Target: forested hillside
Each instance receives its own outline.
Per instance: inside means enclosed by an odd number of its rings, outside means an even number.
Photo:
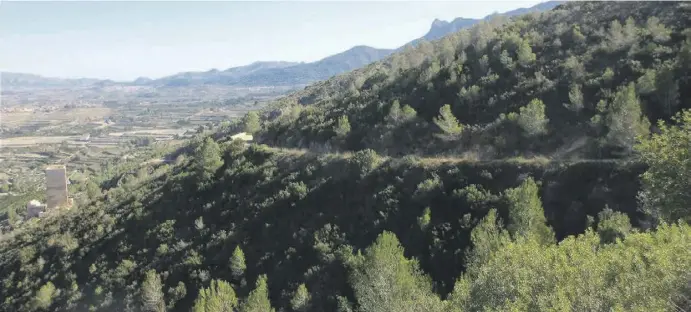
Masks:
[[[547,14],[538,13],[521,16],[512,22],[500,17],[454,34],[435,42],[422,44],[363,69],[319,83],[275,104],[266,116],[269,120],[261,134],[264,142],[291,147],[327,146],[336,150],[354,150],[369,148],[388,154],[466,153],[480,159],[537,154],[553,157],[608,158],[629,154],[636,134],[645,134],[656,120],[667,120],[681,109],[691,107],[690,81],[691,43],[689,28],[691,17],[689,5],[681,2],[611,3],[574,2],[562,5]]]
[[[169,164],[124,163],[101,183],[102,193],[93,195],[91,204],[30,222],[0,240],[0,295],[3,311],[380,311],[691,311],[691,178],[691,103],[688,99],[691,58],[690,6],[684,3],[656,2],[578,2],[562,5],[553,11],[509,20],[493,20],[434,42],[394,54],[389,59],[312,86],[216,132],[202,134],[168,156]],[[246,145],[228,138],[239,129],[254,133],[263,144]]]
[[[664,310],[671,304],[690,306],[683,298],[691,273],[691,228],[685,224],[657,225],[657,220],[689,219],[689,201],[681,190],[689,189],[688,181],[679,181],[669,171],[688,172],[691,129],[673,126],[640,147],[651,167],[642,182],[636,177],[646,170],[643,165],[610,161],[558,162],[519,159],[483,162],[465,161],[443,158],[385,158],[369,150],[348,154],[313,154],[226,142],[200,138],[190,146],[188,157],[181,153],[174,164],[116,170],[121,173],[102,183],[105,195],[96,197],[91,205],[35,221],[2,239],[0,256],[3,305],[5,311],[164,311],[230,311],[213,307],[221,303],[247,311],[269,311],[269,305],[288,311],[418,311],[429,305],[429,311],[500,309],[516,308],[525,311],[548,310],[552,307],[592,307],[585,310]],[[648,206],[655,208],[646,214],[636,208],[641,182]],[[684,146],[669,144],[678,139],[686,139]],[[686,114],[686,125],[691,124],[691,115]]]

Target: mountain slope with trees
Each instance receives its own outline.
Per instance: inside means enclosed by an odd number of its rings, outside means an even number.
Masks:
[[[512,21],[499,17],[431,43],[421,44],[359,70],[318,83],[272,104],[265,115],[265,128],[260,134],[263,142],[275,145],[305,148],[317,147],[338,150],[374,149],[384,154],[409,154],[468,153],[469,157],[488,158],[538,154],[553,157],[610,158],[629,154],[636,135],[644,135],[657,120],[667,120],[681,109],[690,107],[689,52],[691,48],[689,7],[687,3],[671,2],[661,5],[650,3],[605,4],[576,2],[564,4],[549,12],[524,15]],[[337,135],[338,121],[346,117],[351,128],[346,135]]]
[[[688,127],[662,126],[662,133],[638,147],[656,161],[647,172],[643,164],[612,161],[560,162],[521,159],[483,162],[438,158],[385,158],[370,150],[350,154],[313,154],[254,145],[244,149],[242,143],[202,136],[178,152],[175,163],[117,168],[115,176],[102,181],[103,194],[94,196],[92,204],[59,214],[33,220],[0,241],[0,276],[4,284],[0,291],[5,311],[112,311],[232,311],[269,311],[271,306],[286,311],[472,311],[492,307],[499,310],[514,309],[527,311],[587,307],[597,310],[664,310],[667,304],[690,305],[683,300],[691,269],[691,228],[684,224],[657,224],[689,216],[689,199],[675,198],[673,202],[660,202],[688,184],[660,192],[655,186],[677,181],[661,168],[689,172],[678,164],[690,161],[682,146],[667,146],[659,143],[691,135]],[[642,194],[655,194],[644,204],[654,212],[647,215],[636,209],[641,182],[636,177],[645,171]],[[517,289],[502,291],[500,285],[522,285]],[[688,114],[683,117],[686,125],[691,124]]]
[[[198,136],[165,158],[176,160],[168,164],[123,163],[100,181],[101,191],[85,206],[31,221],[0,240],[0,297],[5,311],[429,311],[680,311],[691,309],[691,199],[686,194],[691,185],[691,115],[686,94],[691,57],[688,4],[664,2],[576,2],[563,5],[550,12],[507,21],[493,20],[434,42],[405,50],[369,67],[315,85],[274,103],[262,113],[251,112],[241,121]],[[247,130],[271,146],[229,140],[237,130]],[[484,156],[472,158],[468,150]]]

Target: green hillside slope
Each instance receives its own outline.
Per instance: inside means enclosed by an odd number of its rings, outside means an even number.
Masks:
[[[85,309],[90,305],[120,309],[130,300],[134,306],[138,301],[136,284],[147,268],[167,273],[166,289],[183,282],[190,295],[175,305],[181,312],[189,307],[196,291],[212,278],[234,281],[229,260],[237,245],[244,250],[247,268],[243,276],[250,285],[260,273],[270,275],[271,295],[281,307],[289,304],[280,292],[304,281],[321,291],[312,295],[316,308],[331,310],[347,282],[335,260],[337,247],[348,245],[364,249],[383,229],[397,234],[409,255],[417,257],[443,293],[450,292],[462,269],[470,231],[490,208],[497,208],[505,220],[509,211],[500,193],[531,176],[542,182],[541,192],[547,217],[559,237],[582,232],[588,215],[596,215],[605,205],[628,212],[635,225],[641,219],[635,208],[636,178],[642,167],[611,162],[549,163],[538,160],[477,163],[448,159],[387,159],[365,151],[349,155],[315,155],[283,152],[254,146],[245,151],[229,148],[220,163],[195,158],[176,167],[163,166],[141,177],[142,171],[117,178],[122,185],[108,190],[103,200],[63,216],[46,219],[22,231],[12,240],[4,242],[1,273],[7,285],[2,294],[8,306],[29,308],[33,296],[27,290],[36,289],[49,280],[63,292],[54,299],[54,309]],[[198,166],[214,167],[224,163],[221,167],[202,178]],[[426,208],[431,217],[422,229],[419,220]],[[236,291],[246,294],[247,285]],[[239,278],[234,285],[245,285]]]
[[[151,269],[159,279],[162,304],[174,311],[189,311],[202,288],[209,287],[212,280],[228,281],[236,296],[249,303],[255,282],[269,276],[266,296],[273,306],[291,310],[294,291],[304,284],[309,290],[309,311],[334,311],[344,304],[365,304],[359,291],[367,288],[369,278],[353,280],[356,271],[369,268],[351,249],[363,249],[374,242],[383,230],[392,235],[388,244],[401,244],[406,257],[415,257],[428,280],[430,297],[454,295],[439,305],[459,308],[483,301],[456,302],[461,272],[473,272],[480,258],[477,249],[486,244],[487,221],[490,215],[504,221],[491,221],[492,227],[507,228],[516,241],[498,244],[520,248],[523,256],[532,257],[528,248],[539,248],[519,238],[522,230],[531,233],[540,223],[548,246],[555,238],[581,244],[607,244],[630,235],[625,244],[603,245],[602,262],[611,253],[637,253],[659,247],[655,262],[634,271],[613,271],[618,264],[597,263],[614,275],[631,274],[644,284],[649,282],[640,270],[650,270],[650,279],[658,279],[657,274],[669,274],[657,291],[656,300],[679,290],[691,265],[691,228],[685,225],[646,234],[632,234],[631,226],[647,228],[651,219],[636,209],[636,195],[640,188],[637,176],[646,169],[640,164],[609,161],[551,162],[544,159],[520,159],[480,162],[454,158],[384,158],[370,150],[349,154],[312,154],[297,150],[281,150],[254,145],[246,149],[240,144],[227,142],[219,144],[208,138],[189,147],[190,155],[178,157],[175,164],[128,169],[103,183],[105,197],[96,199],[91,205],[29,223],[0,242],[0,275],[5,286],[0,290],[6,311],[84,311],[140,311],[151,286],[142,284]],[[610,297],[591,300],[603,303],[624,303],[632,292],[646,289],[614,290]],[[597,232],[575,239],[573,235],[582,233],[597,220]],[[563,288],[580,282],[583,277],[572,276],[563,281]],[[574,252],[569,245],[551,247],[555,253]],[[506,275],[502,278],[524,278],[545,269],[515,264],[536,271],[523,277]],[[632,302],[649,308],[660,306],[658,301]],[[469,283],[488,283],[484,279],[467,276]],[[677,265],[674,271],[660,265],[670,260]],[[499,304],[503,295],[495,292],[493,302]],[[541,219],[520,221],[531,214]],[[594,280],[591,291],[600,291],[598,284]],[[611,287],[625,286],[609,281]]]
[[[565,4],[552,12],[508,21],[495,20],[428,45],[424,43],[364,69],[330,79],[274,103],[261,114],[249,113],[243,121],[213,133],[203,133],[165,158],[176,160],[166,164],[134,162],[117,167],[101,184],[103,193],[87,205],[30,221],[0,239],[0,295],[3,311],[382,311],[682,311],[691,309],[691,201],[686,192],[691,186],[691,113],[688,99],[691,46],[688,5],[684,3],[579,3]],[[267,145],[229,141],[230,134],[245,129]]]
[[[272,106],[261,139],[270,144],[295,147],[327,147],[339,150],[371,148],[385,154],[430,153],[467,153],[484,159],[529,154],[539,154],[551,157],[613,157],[628,153],[636,135],[646,133],[650,123],[673,116],[679,109],[691,107],[689,76],[691,41],[688,29],[691,24],[688,4],[679,2],[655,3],[609,3],[576,2],[565,4],[548,13],[522,16],[512,22],[499,18],[404,52],[360,70],[319,83]],[[338,134],[339,120],[346,121],[346,116],[350,131]],[[457,121],[461,125],[455,130],[445,129]],[[450,110],[441,111],[446,104]],[[624,124],[634,127],[625,130]]]

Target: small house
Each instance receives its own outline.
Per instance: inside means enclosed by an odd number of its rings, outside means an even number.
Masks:
[[[238,133],[230,137],[232,141],[238,139],[246,142],[247,143],[251,142],[253,139],[253,138],[252,134],[249,134],[245,132],[240,132],[242,133]]]

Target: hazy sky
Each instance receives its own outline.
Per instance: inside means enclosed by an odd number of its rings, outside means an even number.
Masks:
[[[502,12],[521,7],[529,7],[542,1],[462,1],[436,2],[428,1],[406,2],[379,1],[361,2],[308,1],[298,2],[219,2],[140,1],[16,2],[0,0],[0,71],[22,72],[59,77],[83,77],[128,80],[143,76],[155,78],[183,71],[204,71],[214,68],[223,69],[259,61],[314,61],[358,45],[367,45],[379,48],[395,48],[426,33],[434,19],[451,20],[456,17],[479,18],[494,12]]]

